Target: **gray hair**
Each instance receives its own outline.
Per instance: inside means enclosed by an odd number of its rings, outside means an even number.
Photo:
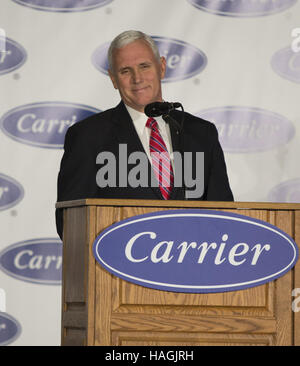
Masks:
[[[142,32],[133,30],[129,30],[123,32],[117,36],[115,38],[111,43],[108,52],[108,58],[109,70],[113,71],[113,52],[115,49],[119,49],[137,40],[143,40],[147,42],[151,48],[154,54],[155,58],[159,61],[160,59],[160,55],[156,44],[152,38],[146,34]]]

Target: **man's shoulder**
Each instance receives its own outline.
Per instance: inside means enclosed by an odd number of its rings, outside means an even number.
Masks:
[[[111,121],[113,113],[115,108],[112,108],[96,113],[84,119],[77,122],[72,126],[68,129],[72,132],[83,133],[86,131],[90,132],[89,133],[93,130],[98,129],[102,129],[109,125]]]
[[[215,126],[213,123],[200,117],[201,116],[196,116],[192,114],[188,113],[184,113],[186,114],[185,119],[189,123],[194,124],[200,127],[207,128],[214,128]]]
[[[184,130],[198,130],[204,131],[206,130],[211,131],[216,130],[216,128],[215,124],[198,116],[192,114],[185,111],[183,116],[181,111],[176,111],[174,114],[174,118],[179,122],[183,119],[184,126]]]

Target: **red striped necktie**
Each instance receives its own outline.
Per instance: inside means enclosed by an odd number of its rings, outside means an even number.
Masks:
[[[165,144],[161,135],[159,131],[157,121],[151,117],[147,120],[146,127],[151,128],[150,141],[150,153],[152,161],[152,166],[154,170],[157,179],[159,183],[159,185],[162,195],[165,200],[169,199],[174,182],[174,178],[172,166],[170,157]]]

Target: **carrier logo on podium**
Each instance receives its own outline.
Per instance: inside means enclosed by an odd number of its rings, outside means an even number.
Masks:
[[[298,258],[298,248],[292,238],[278,228],[266,222],[241,215],[219,211],[201,210],[177,210],[157,212],[133,217],[119,222],[107,228],[94,241],[93,250],[96,260],[107,270],[118,277],[142,286],[168,291],[181,292],[200,293],[234,291],[256,286],[272,281],[288,272],[295,264]]]

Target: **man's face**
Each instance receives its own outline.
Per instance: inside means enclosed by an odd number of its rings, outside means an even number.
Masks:
[[[157,101],[162,101],[161,80],[165,76],[166,60],[162,57],[159,62],[155,57],[152,50],[146,41],[142,40],[137,40],[127,45],[120,49],[115,49],[113,55],[113,69],[108,72],[115,88],[118,89],[124,103],[141,112],[144,112],[144,107],[148,104]]]

